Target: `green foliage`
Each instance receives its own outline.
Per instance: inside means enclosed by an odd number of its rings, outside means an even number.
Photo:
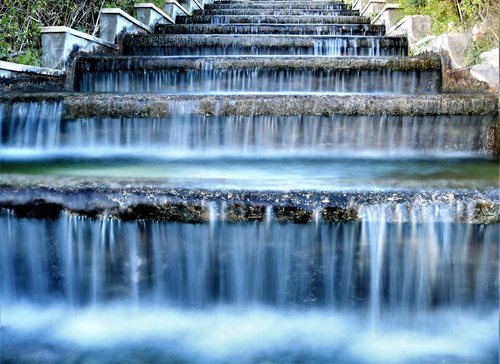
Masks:
[[[121,9],[129,14],[133,15],[135,11],[133,6],[134,4],[140,2],[136,0],[116,0],[114,1],[105,1],[104,6],[104,7],[109,8],[117,7]],[[162,9],[166,1],[164,0],[148,0],[144,2],[152,3],[161,9]]]
[[[473,24],[482,23],[488,27],[489,36],[495,38],[498,42],[498,21],[500,14],[500,3],[496,0],[395,0],[403,6],[402,16],[419,14],[428,15],[432,18],[433,22],[432,30],[434,34],[440,34],[448,30],[450,23],[454,23],[463,28],[470,28]]]
[[[440,34],[448,30],[449,24],[452,23],[458,24],[460,20],[453,0],[398,0],[399,4],[401,4],[403,8],[402,12],[402,16],[419,14],[424,15],[429,15],[432,19],[432,33],[436,34]]]
[[[35,66],[42,66],[41,57],[41,51],[38,49],[31,48],[27,48],[27,49],[13,59],[13,61],[17,63]]]
[[[37,13],[36,8],[31,1],[15,0],[5,0],[0,6],[0,59],[10,60],[18,56],[24,56],[26,60],[34,58],[34,53],[32,52],[27,56],[25,50],[39,48],[39,36],[40,22]]]
[[[481,59],[480,57],[481,53],[488,51],[497,46],[497,43],[492,43],[490,39],[482,37],[474,40],[469,48],[468,52],[465,59],[464,63],[466,67],[472,66],[476,64],[481,63]]]
[[[113,1],[97,0],[0,0],[0,60],[4,60],[33,65],[40,65],[40,48],[41,50],[40,28],[44,26],[66,26],[92,34],[96,33],[99,11],[101,7],[117,7],[132,15],[136,14],[132,5],[138,1],[130,0],[117,0]],[[165,2],[164,0],[148,1],[162,8]]]
[[[441,34],[449,30],[463,29],[461,30],[469,29],[474,25],[480,24],[481,31],[477,34],[468,51],[465,62],[466,66],[473,65],[480,62],[480,54],[493,48],[498,46],[499,38],[499,32],[498,19],[500,19],[500,3],[496,0],[397,0],[402,6],[401,18],[406,15],[413,15],[417,14],[428,15],[432,18],[432,32],[435,34]],[[451,23],[455,25],[450,27]]]
[[[104,7],[107,8],[119,8],[129,14],[134,14],[134,8],[133,6],[135,2],[134,0],[118,0],[114,1],[107,1],[104,3]]]
[[[460,4],[463,21],[468,25],[480,23],[486,28],[484,33],[479,37],[485,38],[487,42],[499,44],[499,30],[500,8],[500,3],[496,0],[461,0]]]

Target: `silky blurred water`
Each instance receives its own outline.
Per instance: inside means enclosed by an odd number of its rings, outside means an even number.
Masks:
[[[146,362],[163,363],[330,363],[349,364],[419,363],[492,364],[498,361],[498,312],[477,314],[456,310],[437,311],[429,315],[429,324],[419,328],[401,326],[388,320],[378,329],[370,328],[365,319],[354,314],[341,314],[324,310],[274,310],[268,307],[235,308],[222,306],[202,311],[152,307],[133,308],[117,305],[97,309],[73,310],[56,306],[41,307],[17,303],[12,306],[2,306],[2,361],[21,363],[43,362],[48,363],[142,363]]]
[[[458,224],[448,219],[456,213],[457,205],[431,205],[398,207],[396,213],[384,205],[367,207],[362,212],[363,222],[336,224],[284,224],[273,221],[272,215],[262,223],[227,223],[212,221],[208,224],[161,223],[140,221],[122,222],[108,218],[90,219],[62,214],[59,218],[44,220],[18,218],[6,209],[1,213],[0,226],[3,232],[1,264],[2,280],[2,362],[59,362],[264,363],[437,363],[494,363],[498,356],[498,287],[499,225]]]

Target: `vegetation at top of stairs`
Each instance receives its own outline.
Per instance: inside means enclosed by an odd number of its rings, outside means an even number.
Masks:
[[[407,15],[413,15],[418,14],[431,16],[432,22],[432,33],[438,35],[450,31],[462,31],[471,30],[475,25],[477,30],[468,52],[466,63],[467,66],[479,63],[480,59],[480,54],[488,50],[498,47],[499,35],[498,19],[500,18],[500,3],[495,0],[396,0],[402,7],[401,14],[401,18]]]
[[[98,0],[5,0],[0,2],[0,60],[9,61],[23,64],[41,66],[41,49],[40,28],[44,26],[66,26],[92,34],[97,34],[98,17],[100,9],[104,7],[118,7],[130,14],[134,14],[134,6],[135,0],[116,0],[112,1]],[[165,0],[147,0],[160,7],[164,6]]]

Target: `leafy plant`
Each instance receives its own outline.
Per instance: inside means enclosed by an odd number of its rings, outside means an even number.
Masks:
[[[431,30],[433,34],[440,34],[448,30],[450,23],[458,23],[460,20],[454,4],[454,0],[397,0],[402,7],[401,17],[408,15],[413,15],[418,14],[431,16],[432,20],[432,26]]]
[[[432,18],[432,33],[437,34],[441,34],[449,30],[452,23],[457,28],[469,29],[476,24],[480,24],[483,30],[474,40],[469,48],[465,64],[469,66],[480,62],[480,54],[497,46],[499,41],[499,32],[498,19],[500,19],[500,3],[496,0],[396,0],[402,5],[401,18],[406,15],[413,15],[417,14],[428,15]]]
[[[117,0],[113,1],[99,0],[7,0],[0,0],[0,60],[5,60],[39,66],[41,50],[40,30],[41,26],[66,26],[92,34],[96,34],[97,30],[99,10],[103,7],[117,7],[134,16],[133,0]],[[151,2],[162,8],[166,0],[152,0]]]
[[[474,40],[468,50],[464,63],[466,67],[472,66],[476,64],[481,63],[481,59],[480,55],[485,52],[493,48],[496,43],[492,43],[490,40],[483,38],[479,38]]]
[[[42,66],[41,57],[41,52],[39,49],[29,48],[23,52],[15,58],[15,62],[17,63],[36,66]]]

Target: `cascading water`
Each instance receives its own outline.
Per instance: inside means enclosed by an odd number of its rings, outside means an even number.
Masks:
[[[59,218],[49,221],[17,218],[6,210],[1,217],[2,230],[7,234],[2,253],[2,296],[4,302],[30,301],[35,304],[60,303],[71,306],[104,305],[117,301],[179,305],[195,307],[218,304],[297,306],[328,307],[343,311],[357,310],[375,316],[396,311],[407,320],[441,307],[469,307],[477,311],[495,308],[498,291],[498,226],[484,226],[468,224],[453,224],[449,217],[457,213],[454,206],[434,205],[408,208],[404,206],[391,207],[390,212],[386,206],[369,206],[365,208],[362,223],[289,225],[276,223],[272,219],[266,223],[222,223],[194,225],[179,223],[122,222],[104,217],[96,220],[62,214]],[[43,243],[35,243],[41,236]]]
[[[20,103],[13,104],[10,108],[6,108],[0,109],[0,147],[4,150],[9,147],[20,148],[30,148],[41,149],[52,148],[60,137],[60,128],[62,117],[62,104],[58,102],[42,101],[43,102]]]
[[[131,38],[126,38],[124,48],[126,54],[136,56],[196,56],[233,55],[250,55],[255,56],[274,55],[299,56],[303,55],[330,56],[407,56],[407,43],[404,38],[365,37],[355,36],[348,38],[344,36],[308,36],[290,35],[288,39],[277,35],[270,39],[263,38],[258,35],[206,35],[201,37],[197,34],[185,36],[180,35],[174,36],[165,35],[157,38],[145,38],[138,36]]]
[[[350,93],[354,92],[373,93],[378,92],[402,94],[427,93],[437,93],[440,76],[438,72],[424,72],[392,71],[338,70],[293,70],[287,69],[275,70],[263,68],[242,69],[192,70],[183,71],[175,70],[151,71],[146,74],[140,71],[85,72],[80,81],[80,90],[86,92],[163,92],[176,93],[196,92],[235,93],[262,92],[287,92]],[[341,50],[334,47],[325,53],[339,54]]]
[[[157,25],[154,34],[124,35],[121,56],[79,56],[75,63],[75,87],[82,94],[0,95],[0,224],[1,362],[200,363],[277,363],[400,364],[435,363],[490,364],[498,360],[499,253],[498,166],[492,158],[496,147],[497,100],[484,95],[442,95],[441,64],[431,57],[409,57],[406,37],[387,37],[383,26],[373,24],[343,3],[327,1],[220,1],[190,17],[177,17],[177,24]]]
[[[61,103],[57,102],[14,103],[10,109],[10,114],[0,118],[0,145],[6,158],[11,150],[35,150],[41,153],[80,152],[101,150],[108,153],[121,153],[151,150],[155,152],[175,151],[180,154],[198,151],[239,155],[245,153],[265,155],[281,151],[294,154],[316,154],[324,156],[332,152],[346,155],[372,153],[417,155],[422,154],[438,154],[479,155],[487,152],[488,134],[493,124],[493,118],[482,116],[390,116],[385,115],[361,116],[338,115],[326,116],[247,116],[221,115],[207,116],[182,112],[181,105],[176,109],[181,113],[161,118],[84,118],[73,120],[63,120]]]
[[[157,32],[164,34],[191,33],[189,34],[285,34],[312,35],[360,35],[365,36],[369,35],[382,36],[384,31],[378,26],[361,24],[327,25],[304,24],[300,25],[294,24],[260,24],[256,25],[250,24],[230,24],[214,25],[210,24],[162,25],[157,25]]]
[[[363,362],[373,355],[381,361],[432,362],[436,356],[455,355],[457,345],[443,347],[423,343],[418,353],[403,347],[390,352],[378,351],[371,343],[373,328],[386,328],[377,334],[378,340],[392,340],[391,335],[409,335],[399,327],[408,327],[426,340],[437,340],[443,343],[461,342],[460,354],[472,361],[487,362],[495,358],[495,312],[498,299],[498,225],[485,226],[453,223],[449,217],[458,212],[453,205],[394,206],[366,206],[361,222],[342,224],[280,224],[271,220],[260,223],[215,223],[194,225],[180,223],[122,222],[104,217],[96,220],[63,214],[54,220],[19,219],[5,209],[0,216],[0,229],[6,233],[1,257],[3,323],[37,336],[36,342],[62,346],[51,354],[56,358],[77,345],[96,351],[101,345],[93,336],[101,319],[104,326],[119,325],[127,330],[110,329],[104,332],[110,342],[149,346],[159,340],[165,343],[161,355],[170,355],[177,360],[211,361],[229,359],[243,350],[251,361],[266,353],[267,345],[262,343],[250,348],[244,339],[232,343],[230,349],[219,347],[216,339],[208,340],[209,347],[200,348],[193,335],[204,335],[208,324],[223,332],[223,325],[232,325],[238,314],[248,321],[247,335],[255,340],[258,332],[263,341],[278,340],[279,346],[302,325],[301,335],[293,338],[297,345],[289,354],[291,359],[300,358],[316,340],[318,351],[310,357],[315,360],[334,355],[344,362]],[[293,321],[274,331],[264,333],[266,319],[282,321],[281,314]],[[472,337],[471,330],[455,335],[463,324],[469,324],[482,338]],[[23,338],[10,338],[4,349],[11,355],[12,343],[19,344]],[[19,314],[32,320],[31,326],[20,328]],[[366,347],[362,349],[347,343],[347,336]],[[131,307],[136,307],[129,318],[122,315]],[[197,322],[202,311],[207,322]],[[181,345],[171,345],[178,334]],[[458,310],[461,318],[450,320]],[[345,332],[347,321],[354,327]],[[140,353],[134,360],[144,360]],[[20,352],[15,357],[26,359]]]

